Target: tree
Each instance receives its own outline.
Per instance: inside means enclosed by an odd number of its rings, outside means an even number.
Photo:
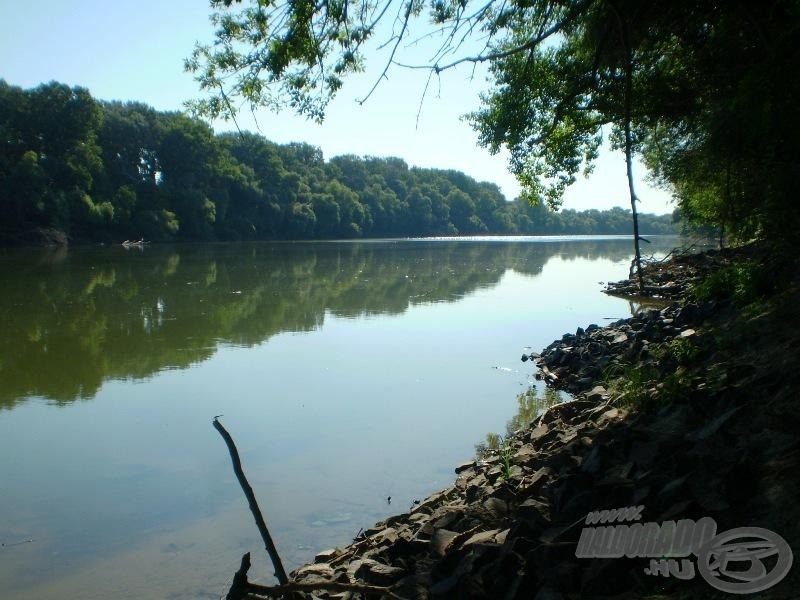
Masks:
[[[361,69],[373,37],[389,52],[377,85],[389,69],[405,66],[427,69],[431,77],[462,65],[488,63],[495,84],[471,119],[482,143],[494,152],[505,146],[511,153],[511,167],[528,199],[558,205],[564,191],[581,169],[590,170],[603,137],[610,134],[612,145],[624,152],[638,258],[637,198],[633,186],[632,157],[639,152],[660,181],[672,189],[685,215],[716,222],[735,236],[786,237],[800,231],[800,212],[792,199],[792,165],[797,163],[800,117],[794,108],[800,84],[792,74],[800,70],[800,10],[794,0],[769,0],[754,8],[745,3],[712,3],[695,0],[656,3],[633,0],[550,0],[504,1],[434,0],[428,7],[419,0],[368,2],[357,0],[235,3],[231,0],[214,0],[215,44],[197,47],[186,65],[211,96],[194,104],[201,115],[231,117],[235,112],[232,99],[252,105],[287,105],[314,119],[322,119],[327,102],[338,92],[346,75]],[[400,55],[404,47],[420,39],[437,40],[427,64],[406,64]],[[432,23],[410,37],[424,12]]]

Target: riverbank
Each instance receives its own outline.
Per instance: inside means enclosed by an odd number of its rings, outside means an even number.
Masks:
[[[553,407],[532,424],[516,433],[502,450],[484,460],[458,465],[454,485],[425,499],[408,512],[390,518],[362,533],[349,546],[324,552],[291,575],[295,588],[319,597],[391,596],[405,598],[449,597],[500,598],[647,597],[704,598],[729,596],[701,578],[691,557],[693,578],[645,574],[651,558],[576,558],[576,553],[588,512],[641,505],[641,523],[713,518],[720,532],[739,527],[760,527],[775,532],[795,548],[800,536],[797,497],[800,444],[796,399],[800,384],[800,358],[797,353],[800,306],[796,281],[766,295],[742,289],[743,273],[766,264],[752,249],[675,257],[648,267],[647,284],[672,303],[602,327],[590,323],[552,343],[539,354],[531,356],[548,385],[571,392],[576,399]],[[796,568],[758,598],[793,598],[799,582]],[[252,597],[275,596],[277,589],[238,586]],[[602,554],[602,543],[579,552],[582,556]],[[630,292],[629,282],[608,286],[613,293]]]

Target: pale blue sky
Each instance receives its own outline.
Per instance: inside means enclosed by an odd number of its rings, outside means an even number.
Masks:
[[[196,83],[182,68],[196,41],[210,41],[212,34],[207,3],[201,0],[115,2],[107,0],[28,0],[24,3],[0,0],[0,77],[12,84],[28,88],[50,80],[87,87],[95,97],[108,100],[138,100],[163,110],[178,110],[184,101],[198,94]],[[398,156],[415,166],[459,169],[480,180],[496,182],[511,199],[519,190],[503,155],[493,156],[476,144],[476,135],[460,116],[479,107],[478,93],[486,88],[485,73],[464,69],[443,74],[439,86],[431,84],[417,128],[417,114],[426,76],[421,72],[394,70],[363,107],[355,102],[369,89],[383,66],[380,54],[369,53],[366,72],[348,80],[330,107],[325,121],[321,126],[286,111],[276,115],[265,110],[256,112],[261,133],[275,142],[304,141],[320,146],[327,158],[340,154]],[[623,154],[604,151],[592,178],[578,181],[567,193],[564,206],[575,209],[629,207]],[[640,165],[637,190],[643,212],[670,213],[673,208],[668,194],[647,185]],[[252,117],[244,113],[239,120],[242,129],[256,129]],[[422,61],[421,50],[411,49],[405,54]],[[215,123],[217,131],[231,129],[233,124]]]

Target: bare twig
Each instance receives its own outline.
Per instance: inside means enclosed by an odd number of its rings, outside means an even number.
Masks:
[[[373,94],[383,79],[387,79],[387,73],[390,67],[395,62],[393,60],[398,48],[404,37],[408,26],[412,11],[413,3],[409,1],[406,8],[404,17],[402,20],[402,25],[400,33],[397,35],[389,57],[380,76],[379,76],[370,90],[362,99],[357,100],[358,105],[363,105]]]
[[[275,570],[275,576],[282,585],[288,583],[288,578],[266,524],[252,489],[244,474],[237,449],[231,436],[216,417],[213,421],[213,425],[224,439],[229,451],[236,476],[248,501],[250,509],[253,515],[262,538]],[[249,555],[246,556],[249,563]],[[244,568],[244,556],[242,566]]]

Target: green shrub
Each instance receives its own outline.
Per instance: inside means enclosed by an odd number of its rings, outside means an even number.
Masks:
[[[685,338],[676,337],[667,344],[668,351],[670,355],[678,365],[688,365],[693,361],[697,353],[697,348],[691,341]]]
[[[767,292],[769,287],[768,270],[762,265],[753,261],[744,262],[723,267],[709,274],[701,281],[693,286],[693,295],[698,301],[731,299],[738,306],[744,306],[757,300]]]

